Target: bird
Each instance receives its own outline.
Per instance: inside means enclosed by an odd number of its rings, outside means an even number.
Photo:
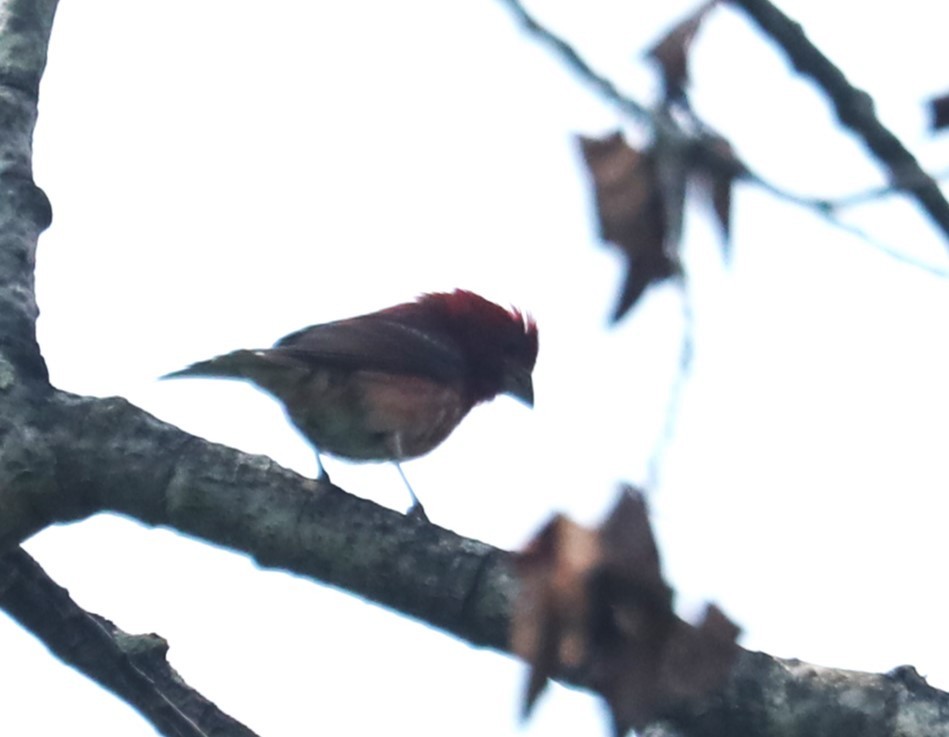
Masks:
[[[393,461],[412,498],[409,513],[427,519],[424,509],[401,468],[401,462],[425,455],[445,440],[473,407],[505,393],[532,407],[535,400],[532,375],[538,352],[538,331],[535,319],[515,308],[506,309],[468,290],[423,293],[418,299],[362,315],[307,327],[279,339],[272,348],[234,351],[167,374],[161,378],[206,377],[247,380],[282,402],[289,420],[315,448],[319,478],[329,481],[321,460],[321,453],[357,461]]]

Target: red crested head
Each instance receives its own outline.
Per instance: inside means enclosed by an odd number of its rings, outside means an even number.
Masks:
[[[446,331],[463,355],[473,404],[484,401],[502,393],[507,393],[533,406],[532,373],[538,353],[538,330],[535,321],[529,316],[515,309],[508,310],[472,292],[460,289],[447,293],[431,293],[420,296],[416,302],[419,307],[438,314]]]

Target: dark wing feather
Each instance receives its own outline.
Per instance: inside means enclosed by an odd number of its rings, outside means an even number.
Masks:
[[[429,316],[417,310],[387,311],[381,312],[309,327],[282,338],[268,353],[271,358],[278,360],[288,359],[305,365],[374,370],[415,375],[449,382],[464,377],[466,365],[460,346],[446,330]]]

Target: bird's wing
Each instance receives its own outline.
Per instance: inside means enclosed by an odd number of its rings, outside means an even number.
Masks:
[[[272,359],[306,365],[375,370],[421,376],[438,380],[453,381],[465,375],[465,361],[457,342],[444,330],[423,316],[410,313],[394,315],[381,312],[309,327],[282,338],[267,354]]]

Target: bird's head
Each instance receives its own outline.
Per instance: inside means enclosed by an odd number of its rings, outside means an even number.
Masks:
[[[536,323],[531,317],[515,309],[508,310],[470,291],[457,290],[449,293],[430,293],[419,298],[418,303],[439,311],[444,315],[445,325],[465,355],[474,403],[488,400],[501,393],[506,393],[533,407],[534,400],[532,374],[538,351],[538,332]]]

